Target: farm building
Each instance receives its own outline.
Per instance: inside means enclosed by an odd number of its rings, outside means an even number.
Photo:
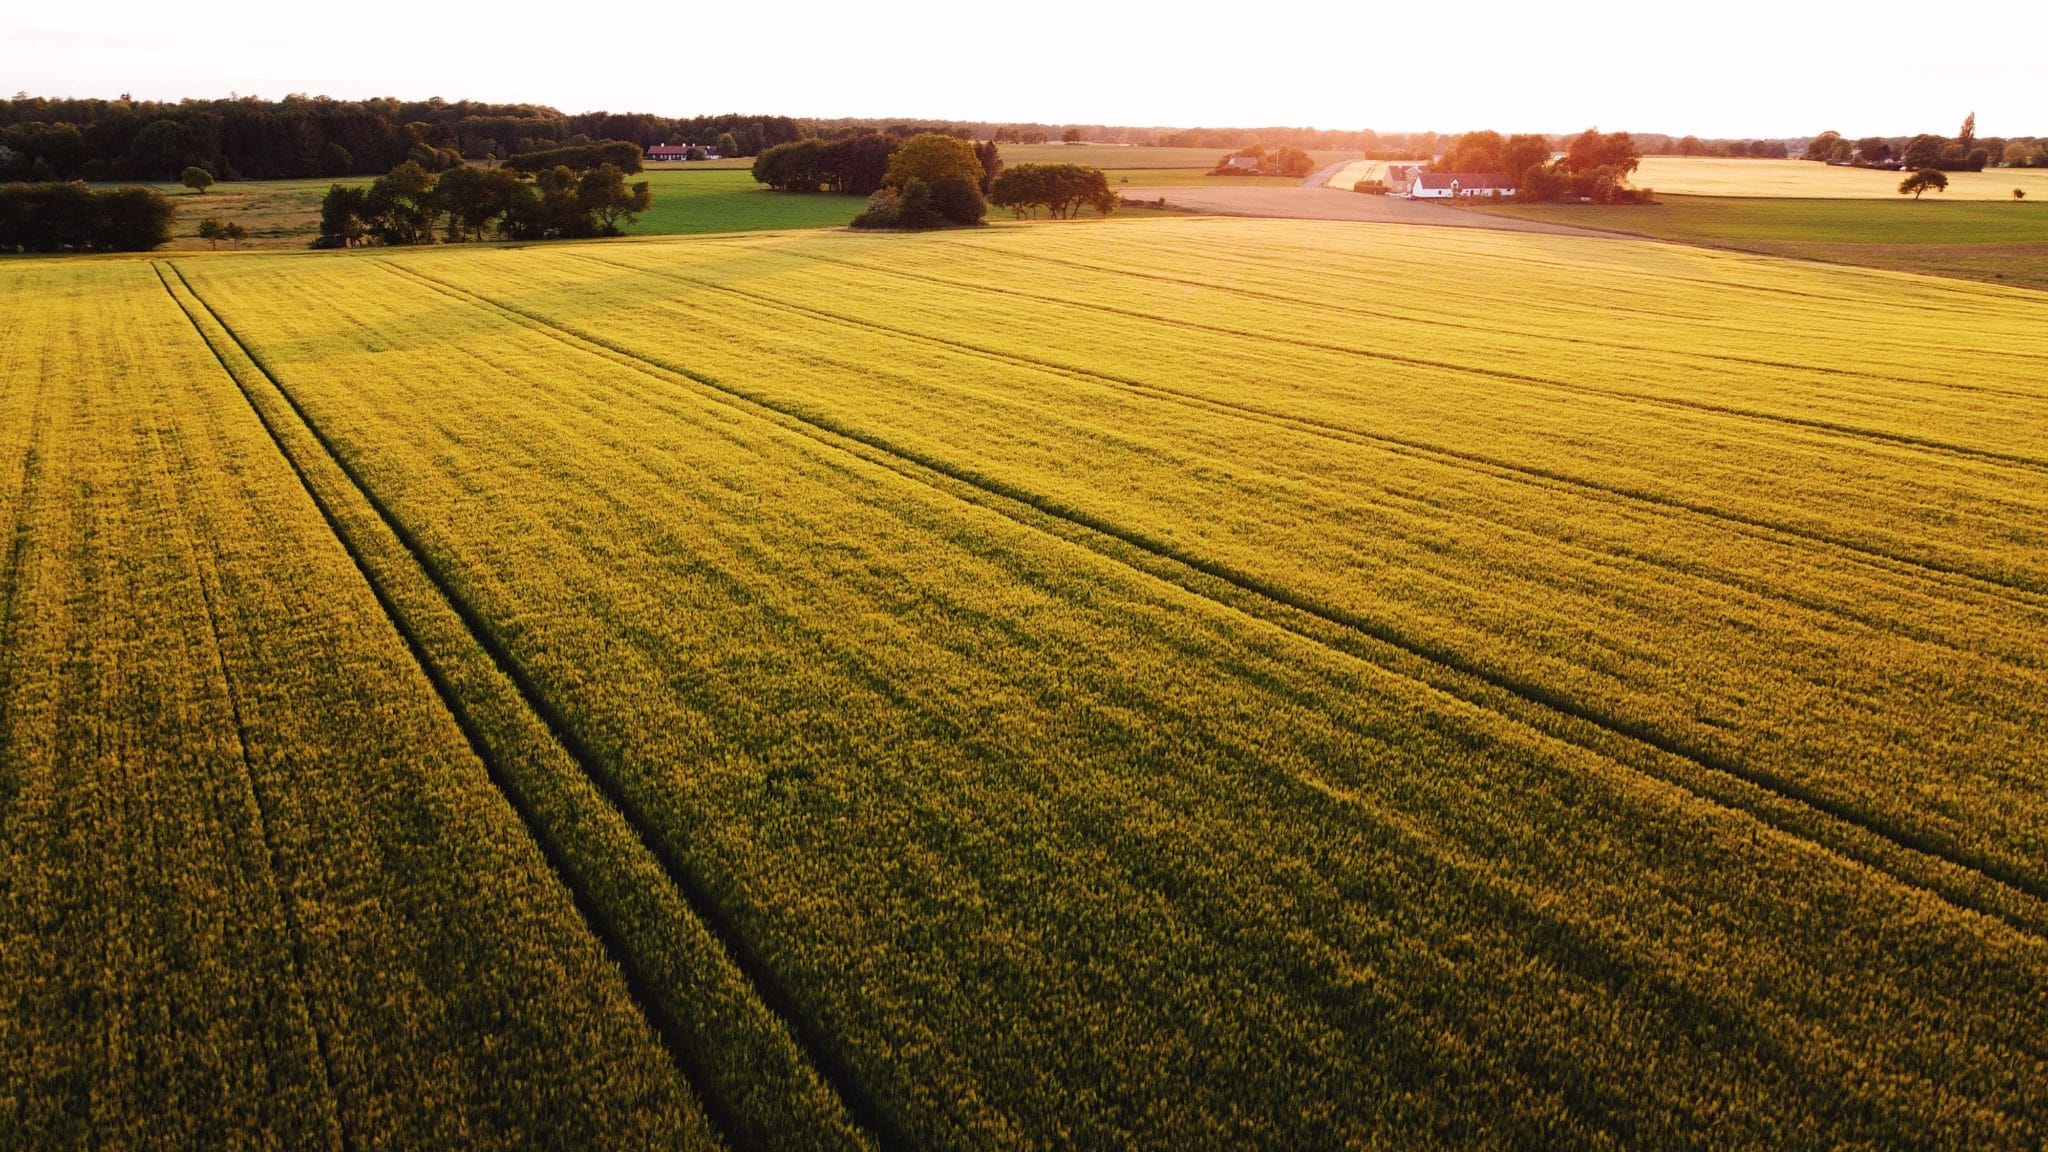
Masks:
[[[1514,179],[1504,174],[1484,173],[1444,173],[1418,172],[1407,194],[1412,199],[1445,199],[1474,196],[1509,196],[1515,192]]]
[[[658,144],[645,149],[645,159],[652,161],[678,161],[692,159],[716,159],[720,156],[716,150],[693,145],[676,145]]]
[[[1260,165],[1260,158],[1256,156],[1230,156],[1225,163],[1225,167],[1258,173]]]
[[[1387,164],[1384,182],[1390,191],[1399,194],[1406,194],[1411,188],[1415,178],[1427,170],[1423,164]]]

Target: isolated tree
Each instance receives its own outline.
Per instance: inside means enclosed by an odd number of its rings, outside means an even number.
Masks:
[[[1923,169],[1905,178],[1899,186],[1900,194],[1912,194],[1917,201],[1926,190],[1945,191],[1948,184],[1947,176],[1940,171],[1932,169]]]
[[[187,166],[181,174],[180,180],[183,185],[199,194],[203,194],[215,181],[213,175],[203,168],[196,166]]]
[[[217,250],[218,242],[223,239],[233,242],[239,242],[247,238],[247,230],[237,222],[224,222],[216,218],[207,218],[201,222],[197,229],[197,234],[200,238],[208,240],[213,248]]]
[[[2026,196],[2026,192],[2024,188],[2015,187],[2012,191],[2012,198],[2016,201],[2023,201]]]
[[[649,181],[639,181],[628,187],[621,171],[606,163],[581,175],[576,192],[584,210],[598,221],[601,233],[605,235],[619,235],[619,222],[631,223],[652,205]]]

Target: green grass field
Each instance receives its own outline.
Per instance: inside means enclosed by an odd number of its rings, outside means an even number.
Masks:
[[[1470,210],[1527,219],[1584,226],[1706,246],[1828,262],[1988,281],[2039,289],[2048,287],[2048,203],[1778,199],[1661,195],[1657,206],[1543,205],[1472,206]]]
[[[2038,1147],[2048,1135],[2048,410],[2048,299],[2031,292],[1634,241],[1278,221],[1143,219],[904,236],[809,232],[540,245],[0,263],[12,339],[0,357],[0,990],[0,1144],[711,1147]]]

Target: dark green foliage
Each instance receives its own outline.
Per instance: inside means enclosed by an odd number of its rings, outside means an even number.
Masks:
[[[369,233],[370,210],[367,187],[334,184],[323,198],[320,211],[320,232],[312,247],[333,248],[351,247],[364,242]]]
[[[441,174],[435,183],[434,194],[442,211],[447,215],[446,234],[450,241],[465,239],[481,240],[494,222],[509,212],[517,199],[522,183],[517,173],[505,168],[484,168],[459,166]]]
[[[152,189],[134,186],[99,190],[74,182],[30,184],[18,183],[0,186],[0,252],[119,251],[145,251],[170,241],[175,208],[167,198]]]
[[[871,196],[868,209],[851,222],[851,227],[859,229],[926,230],[943,226],[946,220],[936,206],[931,188],[921,179],[911,178],[900,185],[882,188]]]
[[[648,181],[626,184],[622,170],[608,163],[580,172],[565,164],[539,171],[529,183],[510,167],[484,168],[461,165],[436,175],[410,160],[365,188],[334,185],[322,201],[320,234],[314,248],[350,247],[371,241],[392,246],[433,243],[439,230],[448,242],[484,239],[494,228],[509,238],[528,240],[616,235],[653,204]]]
[[[424,143],[413,144],[408,150],[407,157],[408,162],[416,164],[429,172],[438,173],[459,167],[464,163],[459,151],[448,148],[436,148]]]
[[[202,194],[215,182],[212,174],[204,169],[196,166],[188,166],[181,174],[180,181],[184,186]]]
[[[883,186],[891,158],[899,143],[896,138],[876,133],[862,133],[829,141],[818,155],[818,175],[822,184],[837,192],[855,195],[869,195]]]
[[[1910,194],[1917,200],[1926,190],[1945,191],[1948,181],[1944,173],[1935,169],[1924,169],[1908,176],[1900,183],[1899,190],[1901,194]]]
[[[950,222],[962,225],[977,225],[983,222],[987,207],[978,183],[966,177],[954,176],[934,182],[931,186],[931,197],[934,208],[941,217]]]
[[[609,164],[625,173],[637,173],[642,170],[644,155],[640,145],[629,141],[606,140],[599,143],[526,152],[511,156],[502,165],[528,176],[546,169],[563,166],[579,172]]]
[[[984,174],[979,188],[985,197],[991,192],[995,180],[1002,170],[1003,161],[995,141],[989,140],[975,144],[975,151],[982,164]]]
[[[581,174],[576,187],[577,198],[582,210],[595,221],[598,233],[609,236],[620,234],[619,222],[631,223],[652,204],[648,181],[641,181],[627,187],[621,170],[607,163]]]
[[[1021,218],[1044,207],[1053,218],[1072,218],[1082,206],[1092,206],[1102,215],[1109,215],[1117,207],[1117,199],[1101,169],[1075,164],[1021,164],[1006,169],[995,179],[990,201]]]
[[[393,245],[419,244],[431,241],[436,222],[444,211],[434,195],[435,177],[419,164],[409,160],[373,182],[366,197],[371,232],[383,243]]]
[[[198,236],[209,241],[213,248],[217,249],[219,241],[224,239],[235,243],[247,238],[247,229],[238,222],[219,220],[221,219],[210,217],[202,220],[197,229]]]
[[[762,151],[756,158],[752,168],[754,180],[776,190],[798,192],[816,192],[822,188],[825,180],[823,163],[825,144],[816,138],[779,144]]]

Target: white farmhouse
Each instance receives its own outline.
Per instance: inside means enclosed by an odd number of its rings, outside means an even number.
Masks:
[[[1514,179],[1508,175],[1489,173],[1448,173],[1420,172],[1415,178],[1407,194],[1412,199],[1448,199],[1477,196],[1511,196],[1515,193]]]

